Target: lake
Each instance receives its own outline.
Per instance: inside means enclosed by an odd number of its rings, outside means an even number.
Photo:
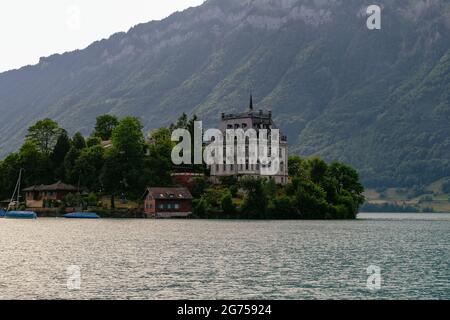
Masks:
[[[35,221],[0,219],[1,252],[0,261],[0,299],[450,299],[450,214],[360,214],[356,221],[227,221],[205,220],[73,220],[42,218]],[[368,290],[367,283],[369,266],[380,267],[381,286],[379,290]]]

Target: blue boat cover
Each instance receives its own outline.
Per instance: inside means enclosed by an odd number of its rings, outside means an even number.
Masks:
[[[26,219],[35,219],[37,218],[37,214],[35,212],[27,211],[10,211],[5,213],[5,217],[7,218]]]
[[[5,217],[6,212],[4,210],[0,209],[0,217]]]
[[[101,218],[95,213],[89,212],[75,212],[73,213],[65,214],[64,216],[65,218],[80,219],[97,219]]]

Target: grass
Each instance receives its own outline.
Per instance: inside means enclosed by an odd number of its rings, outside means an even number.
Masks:
[[[422,193],[416,195],[412,198],[410,190],[402,188],[389,188],[383,191],[372,189],[368,189],[364,192],[368,203],[375,204],[384,204],[386,203],[391,204],[412,206],[417,207],[422,209],[431,208],[436,212],[450,212],[450,194],[442,193],[442,184],[449,179],[448,178],[444,178],[430,184],[424,188]]]

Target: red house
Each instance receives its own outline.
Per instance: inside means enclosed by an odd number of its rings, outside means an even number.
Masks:
[[[50,201],[59,202],[63,200],[65,196],[71,193],[77,193],[78,189],[74,186],[62,183],[60,180],[56,183],[51,185],[43,185],[33,186],[22,190],[26,193],[26,208],[45,208],[45,201]]]
[[[144,201],[144,211],[148,217],[163,218],[188,217],[192,212],[192,203],[193,197],[187,188],[148,188],[146,191]]]

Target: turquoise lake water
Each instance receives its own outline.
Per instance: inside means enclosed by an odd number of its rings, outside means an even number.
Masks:
[[[35,221],[0,219],[1,250],[0,267],[0,299],[450,299],[450,214],[360,214],[357,221],[229,221],[183,220],[71,220],[42,218]],[[368,266],[380,267],[381,288],[373,291],[367,287]]]

